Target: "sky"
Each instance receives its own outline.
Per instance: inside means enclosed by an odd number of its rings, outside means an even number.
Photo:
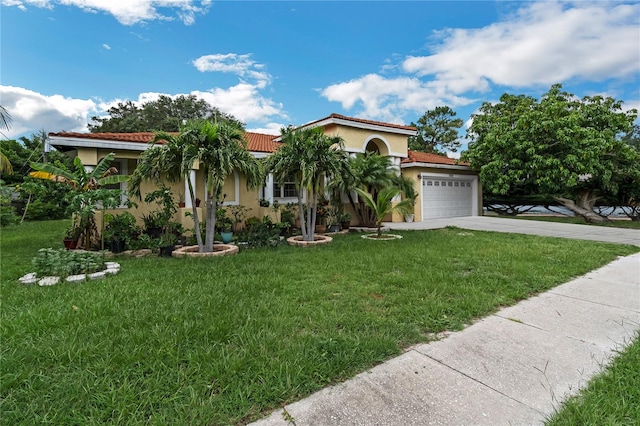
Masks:
[[[39,132],[86,131],[91,116],[104,116],[109,108],[127,99],[140,104],[163,95],[173,96],[193,94],[245,122],[247,131],[277,134],[282,126],[305,124],[333,113],[407,125],[437,106],[449,106],[467,123],[483,102],[496,102],[503,93],[524,94],[538,98],[556,83],[577,96],[605,95],[624,101],[624,109],[640,108],[640,2],[604,1],[387,1],[291,1],[95,0],[0,0],[0,104],[12,115],[12,126],[4,137],[13,138]]]

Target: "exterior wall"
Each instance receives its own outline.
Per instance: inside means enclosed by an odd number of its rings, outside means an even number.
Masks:
[[[451,177],[454,175],[462,175],[477,176],[477,173],[470,170],[455,170],[438,168],[424,167],[413,167],[402,169],[402,175],[411,179],[414,183],[414,187],[418,195],[414,207],[415,221],[422,221],[421,211],[422,199],[422,192],[420,174],[423,173],[435,173],[443,175],[443,177]],[[478,215],[482,215],[482,187],[478,178],[477,195],[478,193],[478,201],[476,209]]]
[[[406,157],[408,148],[408,136],[385,132],[381,132],[358,128],[354,128],[332,124],[325,128],[325,134],[332,136],[339,136],[343,138],[345,142],[345,150],[351,152],[364,152],[368,141],[375,139],[380,150],[380,154],[384,156],[390,156]]]

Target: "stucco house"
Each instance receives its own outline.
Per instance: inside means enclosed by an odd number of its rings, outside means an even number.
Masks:
[[[456,160],[439,155],[410,151],[408,147],[408,138],[417,132],[413,127],[349,117],[337,114],[332,114],[324,118],[302,125],[301,128],[322,127],[327,135],[343,137],[345,144],[344,150],[351,155],[372,151],[388,157],[399,172],[413,180],[418,196],[415,207],[415,217],[417,221],[445,217],[479,215],[482,211],[481,188],[478,175],[466,164],[457,164]],[[155,134],[150,132],[124,133],[92,133],[61,132],[49,134],[49,144],[59,150],[79,157],[85,166],[94,166],[111,151],[116,155],[115,165],[122,174],[131,174],[135,169],[139,155],[148,147]],[[261,207],[259,202],[262,198],[272,203],[277,200],[281,204],[298,201],[294,183],[276,184],[272,176],[268,176],[264,185],[258,189],[247,190],[243,176],[235,174],[227,178],[223,191],[226,195],[224,205],[242,205],[251,209],[250,215],[261,217],[272,213],[268,207]],[[277,150],[280,144],[278,136],[246,132],[247,148],[256,158],[264,158]],[[191,211],[186,182],[171,186],[176,198],[185,203],[175,219],[190,227],[190,219],[183,213]],[[204,200],[205,195],[203,174],[196,165],[190,175],[197,197]],[[134,213],[139,217],[154,208],[141,203]],[[142,186],[142,193],[154,190],[153,183],[149,182]],[[394,222],[402,220],[401,216],[393,217]],[[122,183],[122,189],[127,190],[127,183]]]

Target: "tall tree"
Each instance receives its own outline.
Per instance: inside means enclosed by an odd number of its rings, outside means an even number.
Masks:
[[[409,137],[409,148],[413,150],[425,152],[443,153],[447,150],[456,152],[460,145],[458,133],[463,124],[463,119],[456,118],[456,112],[447,106],[439,106],[432,110],[427,110],[423,116],[418,119],[417,123],[411,123],[411,125],[417,128],[417,135]]]
[[[139,199],[142,199],[140,186],[144,180],[152,180],[158,184],[162,184],[164,179],[170,182],[180,182],[184,179],[188,184],[189,194],[191,201],[195,233],[200,252],[204,252],[204,246],[200,230],[200,220],[196,206],[194,189],[190,178],[190,174],[195,162],[195,156],[191,153],[197,149],[193,122],[189,122],[183,126],[178,134],[163,132],[158,132],[150,143],[150,148],[144,151],[139,158],[135,171],[132,175],[129,188],[131,193]],[[156,145],[162,141],[163,145]]]
[[[13,168],[10,160],[6,157],[4,153],[0,151],[0,174],[9,174],[9,175],[13,173]],[[7,130],[9,130],[11,125],[11,117],[7,110],[2,106],[0,106],[0,127],[3,127]]]
[[[157,100],[147,102],[139,106],[130,101],[118,104],[107,111],[108,116],[104,117],[93,116],[88,127],[92,133],[105,132],[146,132],[155,131],[178,132],[183,124],[191,120],[229,121],[234,122],[242,128],[243,124],[232,116],[222,112],[217,108],[210,105],[204,100],[198,98],[194,95],[182,95],[172,98],[162,94]]]
[[[602,222],[607,220],[592,210],[596,202],[604,197],[617,194],[621,183],[629,179],[640,184],[640,158],[637,151],[622,141],[622,136],[630,131],[637,111],[623,112],[621,106],[622,102],[609,97],[594,96],[580,99],[562,90],[562,85],[554,85],[539,101],[530,97],[504,94],[497,104],[484,103],[480,109],[480,113],[473,116],[473,125],[468,129],[469,148],[462,156],[474,169],[479,170],[484,189],[491,194],[502,195],[519,192],[526,194],[547,194],[576,214],[591,222]]]
[[[339,175],[343,168],[346,161],[346,154],[342,149],[345,142],[339,137],[333,137],[325,135],[322,128],[303,129],[283,128],[281,132],[282,146],[266,160],[266,170],[272,172],[276,181],[282,183],[293,176],[298,192],[298,203],[303,241],[314,241],[315,223],[319,197],[323,189],[325,178],[329,178]],[[305,190],[307,199],[306,208],[302,203],[303,189]]]
[[[236,171],[244,176],[248,188],[256,187],[262,180],[262,175],[259,163],[247,149],[243,130],[236,122],[225,121],[217,123],[206,121],[201,122],[195,129],[197,137],[197,150],[192,151],[193,158],[197,159],[204,168],[206,179],[206,188],[207,198],[206,202],[205,247],[205,252],[212,252],[218,204],[223,202],[223,190],[225,179]]]

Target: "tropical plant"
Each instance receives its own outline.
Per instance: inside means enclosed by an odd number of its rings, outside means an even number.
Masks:
[[[354,189],[359,188],[371,194],[374,200],[376,200],[379,192],[382,188],[393,185],[395,176],[390,158],[381,156],[379,154],[371,152],[367,152],[353,158],[349,158],[347,165],[341,169],[341,173],[337,174],[329,183],[328,187],[335,203],[341,203],[340,198],[342,193],[346,195],[352,208],[358,219],[359,224],[365,226],[372,226],[375,222],[375,217],[372,211],[364,201],[353,196]]]
[[[12,166],[9,160],[4,153],[0,152],[0,174],[12,174],[13,170]],[[8,131],[10,128],[12,119],[10,115],[4,106],[0,106],[0,127],[5,127]]]
[[[84,230],[84,247],[88,249],[91,245],[92,238],[97,238],[97,230],[95,226],[95,211],[101,204],[103,208],[111,207],[119,201],[121,190],[107,189],[101,188],[102,186],[124,182],[128,180],[128,176],[118,174],[118,169],[110,166],[115,157],[115,153],[110,153],[98,163],[96,167],[88,172],[79,157],[74,158],[74,170],[70,171],[49,163],[31,163],[31,167],[36,171],[29,174],[35,178],[49,180],[67,185],[73,190],[69,194],[69,207],[74,214],[78,216],[74,221],[79,221]]]
[[[222,191],[226,178],[235,171],[244,175],[248,188],[257,186],[262,180],[262,173],[257,159],[247,150],[243,129],[235,123],[223,121],[219,123],[202,121],[195,124],[194,129],[196,134],[197,150],[193,151],[193,158],[198,160],[203,167],[206,178],[206,225],[204,248],[203,252],[213,252],[213,247],[217,208],[223,197]]]
[[[191,199],[195,200],[194,189],[188,176],[197,160],[206,177],[206,208],[205,237],[203,242],[200,230],[200,220],[194,203],[192,203],[192,212],[196,236],[200,252],[212,252],[213,248],[217,206],[223,199],[222,191],[226,178],[235,171],[244,174],[248,187],[254,187],[260,182],[262,176],[258,162],[247,150],[243,130],[234,122],[223,121],[218,123],[203,121],[190,121],[182,129],[178,135],[174,135],[161,132],[157,133],[152,145],[164,139],[165,144],[145,151],[141,157],[132,182],[132,191],[140,197],[140,183],[146,179],[177,181],[186,178]]]
[[[406,214],[412,212],[412,206],[409,200],[405,199],[396,203],[393,202],[393,199],[400,194],[401,190],[395,187],[387,187],[380,190],[376,199],[369,193],[359,188],[355,188],[358,194],[372,211],[375,217],[375,223],[377,230],[377,236],[381,237],[381,224],[386,216],[396,211],[402,214]]]
[[[266,169],[273,174],[275,181],[282,184],[293,177],[298,195],[298,208],[301,225],[303,241],[314,241],[314,236],[319,198],[322,194],[325,177],[330,178],[339,175],[346,167],[348,157],[342,149],[344,142],[341,137],[332,137],[324,134],[322,128],[303,129],[283,128],[281,132],[282,146],[266,160]],[[306,209],[303,204],[303,188],[307,198]]]

